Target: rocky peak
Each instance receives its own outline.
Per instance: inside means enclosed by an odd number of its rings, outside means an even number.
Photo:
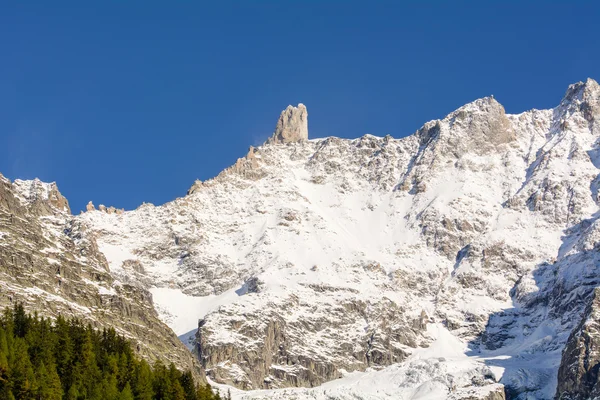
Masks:
[[[579,82],[569,85],[569,86],[561,103],[568,102],[579,102],[588,101],[597,97],[600,92],[600,85],[593,79],[589,78],[584,82]]]
[[[501,114],[505,113],[503,106],[492,96],[487,96],[466,104],[448,115],[445,119],[452,118],[463,118],[468,115],[479,114],[485,114],[489,113],[496,114],[500,113]]]
[[[12,185],[15,192],[23,204],[35,208],[43,214],[51,214],[56,211],[70,214],[71,212],[67,199],[60,193],[55,182],[49,183],[42,182],[37,178],[33,180],[22,180],[16,179]]]
[[[267,140],[267,144],[274,143],[279,143],[283,144],[293,142],[303,141],[308,139],[308,114],[307,109],[301,102],[296,108],[290,105],[282,112],[277,123],[273,136]]]
[[[436,154],[458,158],[468,153],[479,154],[488,154],[496,151],[498,146],[512,142],[516,139],[516,135],[502,105],[491,96],[469,103],[451,113],[442,120],[435,120],[427,123],[416,133],[423,151],[427,149]]]
[[[560,117],[564,119],[574,113],[580,112],[588,122],[593,122],[598,114],[600,114],[600,85],[594,80],[589,78],[584,82],[579,82],[569,86],[566,93],[557,109]]]

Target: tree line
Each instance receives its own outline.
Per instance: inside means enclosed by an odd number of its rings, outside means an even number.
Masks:
[[[190,371],[181,372],[172,364],[167,366],[158,361],[151,365],[136,356],[129,342],[112,328],[99,331],[75,318],[68,320],[60,316],[54,321],[26,313],[22,305],[18,304],[12,309],[7,308],[0,318],[0,400],[218,400],[222,398],[207,385],[196,384]]]

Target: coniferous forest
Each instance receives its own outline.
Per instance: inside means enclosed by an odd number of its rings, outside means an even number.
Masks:
[[[221,398],[218,393],[214,393],[208,385],[195,385],[191,371],[181,372],[173,365],[167,366],[157,362],[150,366],[147,362],[136,357],[129,342],[112,329],[96,330],[77,319],[68,320],[60,316],[54,321],[26,314],[21,304],[11,309],[6,309],[0,318],[0,400],[84,400],[212,400]]]

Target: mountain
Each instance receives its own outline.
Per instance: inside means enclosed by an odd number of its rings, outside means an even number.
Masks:
[[[99,251],[94,234],[78,219],[71,215],[67,200],[60,193],[55,183],[44,183],[38,180],[28,181],[15,180],[11,182],[0,174],[0,307],[3,309],[16,303],[22,303],[29,312],[38,311],[41,316],[53,318],[60,314],[66,317],[75,316],[97,328],[113,326],[119,334],[132,340],[138,352],[151,361],[158,359],[173,362],[181,369],[191,369],[201,378],[202,373],[197,362],[173,333],[159,318],[152,305],[151,294],[139,286],[124,284],[115,280],[109,269],[105,256]]]
[[[36,182],[5,183],[17,206],[41,234],[30,239],[28,225],[10,235],[16,246],[35,248],[38,279],[28,278],[17,291],[25,297],[54,278],[54,264],[47,260],[47,246],[72,246],[72,272],[90,293],[73,294],[67,289],[43,289],[55,296],[54,305],[67,300],[89,308],[92,316],[113,312],[101,323],[118,324],[136,340],[152,332],[155,346],[163,339],[184,357],[159,318],[188,345],[216,387],[234,387],[233,396],[240,399],[392,399],[403,398],[494,399],[585,399],[600,393],[598,344],[599,304],[595,292],[600,283],[599,177],[600,87],[593,79],[571,85],[556,108],[509,115],[493,96],[477,100],[401,139],[368,135],[352,140],[336,138],[308,139],[308,112],[304,105],[284,109],[272,137],[211,180],[195,182],[186,196],[160,206],[145,204],[126,212],[100,206],[73,218],[53,187]],[[138,293],[133,308],[146,319],[136,331],[127,314],[102,301],[108,291],[116,300]],[[23,191],[23,187],[45,186],[41,203]],[[2,284],[18,278],[4,274]]]

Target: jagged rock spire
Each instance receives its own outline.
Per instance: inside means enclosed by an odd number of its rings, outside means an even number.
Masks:
[[[273,136],[267,140],[267,144],[274,143],[287,143],[308,140],[308,114],[307,109],[301,102],[296,108],[290,105],[282,112],[277,123]]]

